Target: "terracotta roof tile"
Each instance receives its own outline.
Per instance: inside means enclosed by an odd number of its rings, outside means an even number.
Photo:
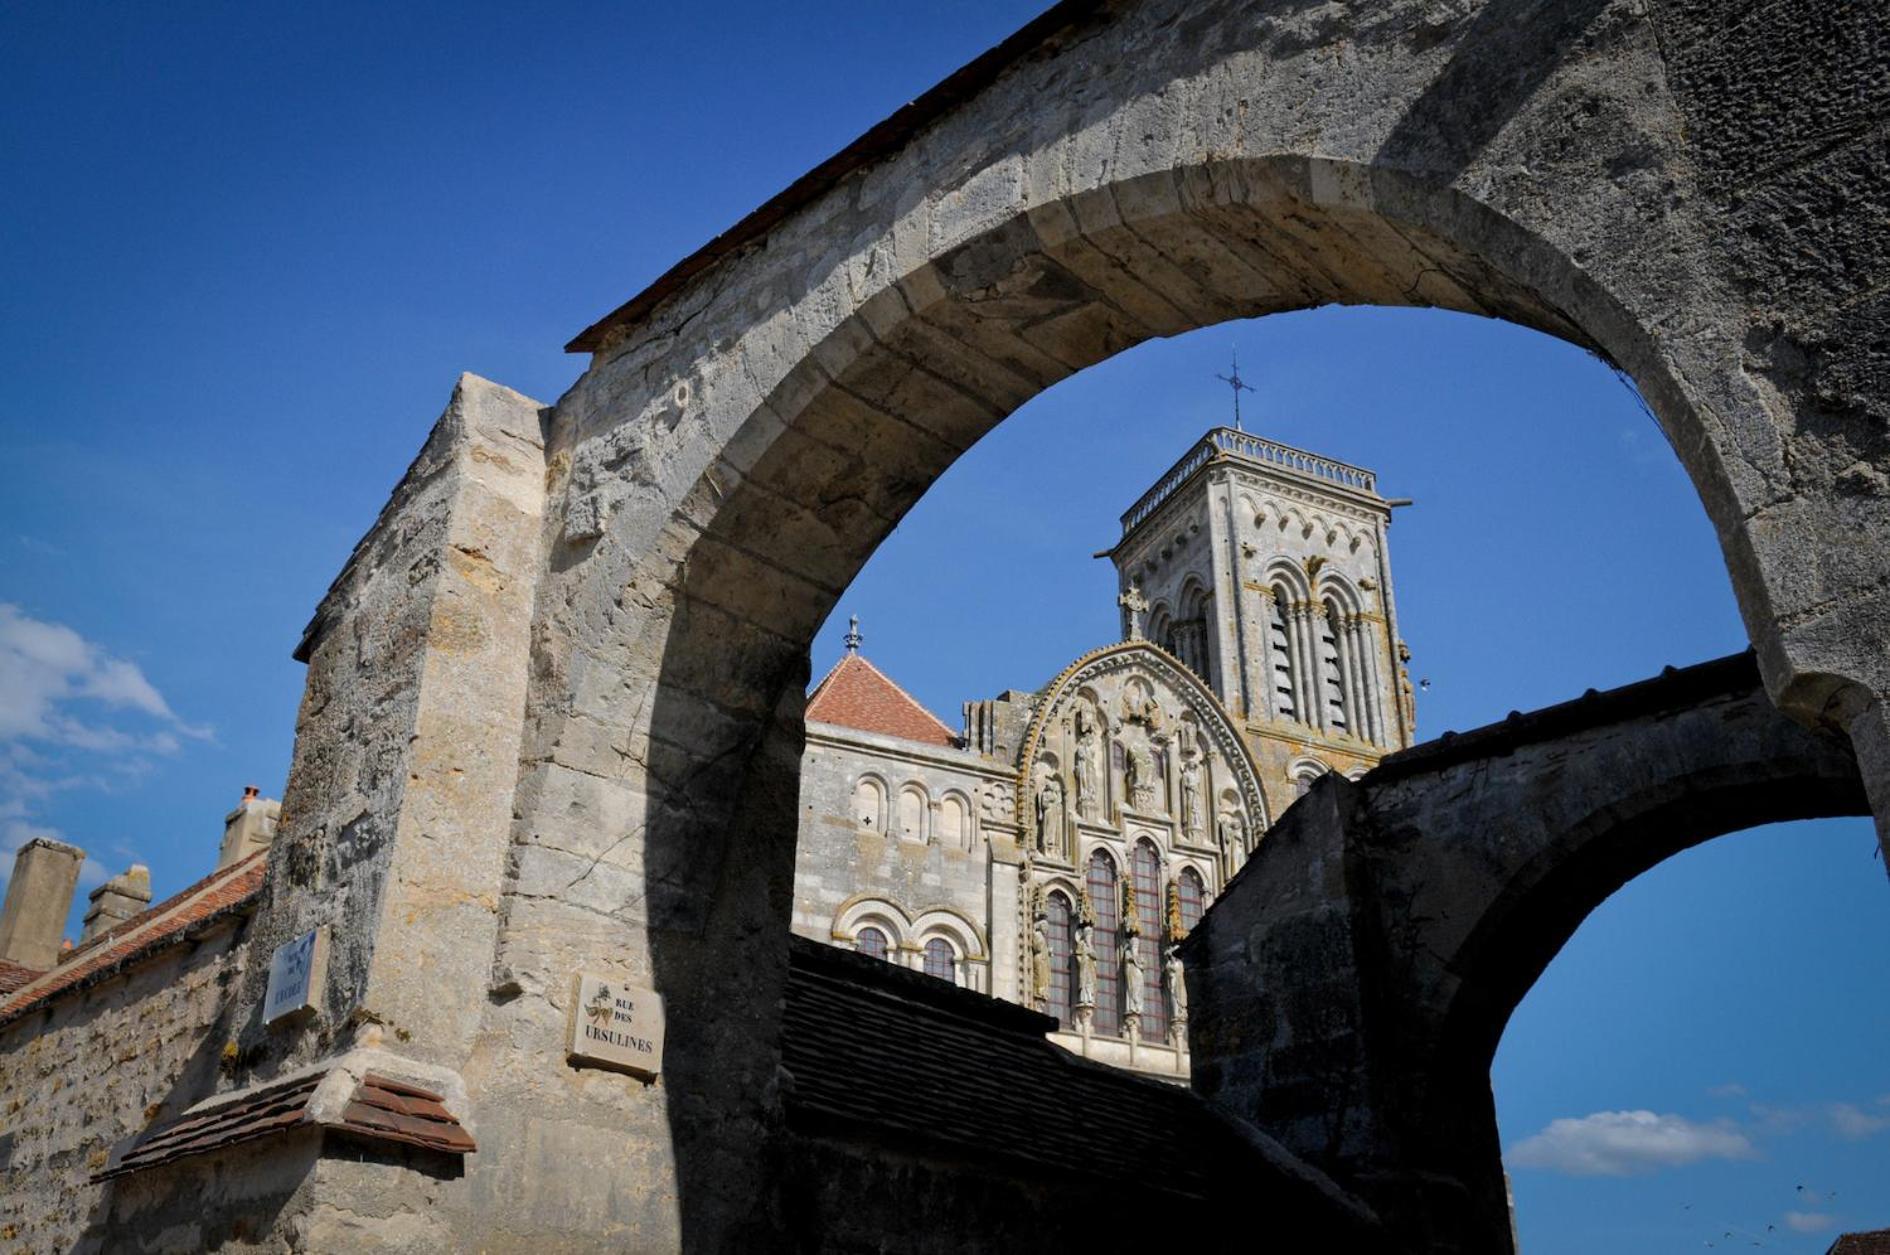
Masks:
[[[173,896],[62,955],[59,964],[45,973],[36,973],[10,991],[0,988],[0,1023],[8,1022],[40,1003],[91,978],[147,954],[182,937],[201,922],[248,903],[261,888],[266,867],[266,849],[216,871]]]
[[[1890,1255],[1890,1228],[1873,1231],[1842,1234],[1828,1250],[1827,1255]]]
[[[849,652],[815,687],[806,707],[806,719],[944,747],[958,747],[958,738],[949,727],[861,655]]]
[[[338,1119],[315,1120],[309,1106],[326,1074],[318,1071],[230,1098],[151,1129],[140,1135],[119,1160],[94,1176],[93,1180],[104,1180],[310,1124],[355,1136],[414,1145],[446,1154],[463,1155],[477,1149],[473,1138],[442,1104],[442,1095],[368,1072],[356,1086]]]
[[[0,960],[0,995],[10,994],[42,974],[40,970],[31,968],[8,960]]]

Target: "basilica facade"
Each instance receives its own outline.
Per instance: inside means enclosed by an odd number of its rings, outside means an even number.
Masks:
[[[1114,550],[1123,638],[1080,656],[1039,689],[964,703],[961,727],[949,727],[865,658],[856,620],[843,658],[809,694],[793,919],[795,932],[1053,1014],[1061,1044],[1097,1060],[1176,1077],[1188,1072],[1186,993],[1175,948],[1289,804],[1327,770],[1355,776],[1411,740],[1414,707],[1393,605],[1386,542],[1392,509],[1371,472],[1226,427],[1208,432],[1127,512]]]

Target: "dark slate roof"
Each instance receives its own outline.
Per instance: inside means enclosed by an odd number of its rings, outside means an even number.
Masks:
[[[835,1134],[982,1164],[1122,1182],[1196,1198],[1208,1198],[1213,1178],[1236,1166],[1263,1174],[1270,1167],[1248,1142],[1187,1089],[1084,1060],[1045,1039],[1054,1019],[888,963],[797,937],[792,940],[782,1051],[792,1083],[786,1097],[790,1123],[798,1132]]]

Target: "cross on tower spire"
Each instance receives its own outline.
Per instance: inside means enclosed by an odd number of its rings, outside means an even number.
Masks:
[[[1235,429],[1244,431],[1240,413],[1240,392],[1245,391],[1252,392],[1257,391],[1244,382],[1238,374],[1237,349],[1232,352],[1232,361],[1231,374],[1215,376],[1220,380],[1229,384],[1233,394],[1234,418]]]

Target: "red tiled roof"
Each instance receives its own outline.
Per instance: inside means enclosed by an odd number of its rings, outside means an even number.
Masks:
[[[373,1073],[366,1074],[354,1089],[338,1120],[317,1120],[308,1109],[325,1075],[320,1071],[248,1092],[145,1131],[115,1164],[94,1175],[93,1180],[101,1181],[310,1124],[364,1138],[405,1143],[446,1154],[463,1155],[477,1149],[473,1138],[443,1104],[443,1095]]]
[[[0,960],[0,995],[10,994],[32,980],[41,975],[41,971],[7,960]]]
[[[859,654],[850,652],[819,682],[808,700],[806,720],[838,725],[883,735],[947,747],[957,747],[958,739],[950,728]]]
[[[266,865],[266,849],[220,869],[155,906],[127,920],[61,956],[60,963],[45,973],[37,973],[10,991],[0,990],[0,1023],[5,1023],[41,1002],[176,939],[202,921],[248,902],[260,890]]]
[[[1828,1250],[1827,1255],[1890,1255],[1890,1228],[1873,1231],[1842,1234]]]

